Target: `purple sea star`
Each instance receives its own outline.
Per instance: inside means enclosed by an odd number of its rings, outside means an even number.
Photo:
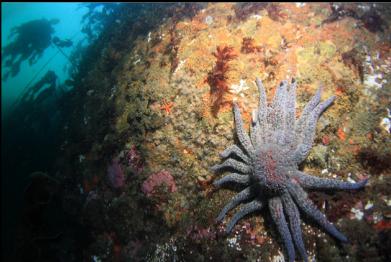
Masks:
[[[325,101],[320,102],[322,89],[320,88],[305,107],[299,119],[295,119],[296,87],[296,81],[292,80],[291,84],[283,80],[277,89],[272,105],[267,105],[265,91],[261,81],[257,77],[256,82],[260,94],[258,111],[254,111],[250,128],[250,136],[245,132],[238,105],[234,102],[233,107],[237,136],[241,147],[233,144],[221,153],[221,157],[226,159],[223,163],[214,166],[210,169],[215,172],[229,170],[230,174],[214,182],[215,186],[219,187],[232,182],[240,184],[245,188],[231,199],[217,217],[217,221],[222,221],[228,212],[243,202],[247,202],[241,208],[232,218],[226,229],[227,234],[231,232],[236,223],[244,216],[267,206],[284,244],[289,261],[295,261],[295,246],[304,261],[308,261],[307,255],[302,238],[301,223],[299,210],[319,224],[329,234],[342,242],[347,242],[347,238],[319,211],[308,197],[304,189],[350,190],[362,188],[367,182],[366,178],[357,183],[351,183],[338,180],[315,177],[299,171],[298,166],[307,156],[312,147],[315,136],[317,121],[323,111],[334,102],[335,96],[331,97]]]

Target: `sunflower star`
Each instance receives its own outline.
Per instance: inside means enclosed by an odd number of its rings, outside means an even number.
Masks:
[[[241,147],[233,145],[224,150],[220,155],[227,160],[210,168],[215,172],[229,169],[232,173],[214,182],[216,188],[231,182],[242,184],[245,188],[231,199],[217,217],[217,221],[222,221],[228,212],[243,202],[247,202],[241,208],[232,218],[226,229],[226,234],[230,233],[237,222],[246,215],[268,206],[272,219],[275,224],[284,244],[289,261],[295,261],[295,246],[304,261],[308,261],[307,255],[302,238],[301,223],[299,210],[319,224],[329,234],[342,242],[347,242],[347,238],[321,213],[307,196],[305,189],[351,190],[361,188],[365,186],[367,178],[355,183],[345,182],[338,180],[315,177],[299,171],[298,166],[307,156],[312,147],[315,136],[317,121],[321,114],[335,100],[334,96],[320,103],[322,88],[320,88],[305,107],[299,119],[295,119],[296,111],[295,107],[296,99],[296,81],[292,80],[291,84],[283,80],[278,87],[271,105],[267,105],[265,91],[261,81],[257,77],[256,82],[260,94],[258,111],[254,111],[250,128],[250,136],[245,132],[238,105],[234,102],[233,107],[237,136]]]

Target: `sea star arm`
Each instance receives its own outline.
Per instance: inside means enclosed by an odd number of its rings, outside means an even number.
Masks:
[[[347,242],[347,238],[340,232],[336,228],[333,224],[328,221],[324,214],[319,211],[314,205],[311,200],[308,199],[305,191],[297,184],[291,183],[288,187],[289,192],[295,201],[295,202],[303,212],[313,219],[326,231],[331,235],[342,242]]]
[[[292,172],[292,176],[303,188],[310,189],[325,189],[348,190],[352,190],[359,189],[365,186],[368,180],[369,179],[364,179],[356,183],[352,183],[346,182],[340,180],[332,179],[321,178],[309,175],[303,172],[297,171],[293,173]]]
[[[243,123],[238,105],[234,102],[233,104],[234,114],[234,119],[235,119],[237,138],[238,136],[239,141],[245,150],[251,157],[254,156],[254,149],[249,137],[246,131],[244,130]]]
[[[290,193],[286,193],[281,197],[284,209],[288,217],[290,228],[295,245],[304,261],[308,262],[308,259],[304,244],[302,237],[302,233],[300,225],[300,215],[295,203],[294,202],[289,194]]]
[[[296,126],[296,133],[299,137],[302,133],[303,134],[308,118],[311,113],[319,103],[321,98],[322,88],[323,87],[319,87],[316,93],[306,105],[300,117],[297,121]]]
[[[282,129],[284,121],[284,112],[286,96],[288,83],[284,79],[279,85],[276,92],[275,96],[271,105],[268,109],[267,121],[269,126],[269,131],[274,132]]]
[[[293,79],[291,85],[290,83],[285,102],[285,114],[284,112],[285,118],[285,127],[284,129],[290,132],[294,133],[295,122],[296,116],[296,90],[297,84],[295,80]]]
[[[280,235],[284,243],[288,256],[289,261],[292,262],[295,260],[295,251],[290,231],[289,230],[284,214],[284,212],[282,204],[280,198],[276,197],[272,198],[268,201],[270,213],[272,218],[276,225]]]
[[[219,221],[223,220],[226,215],[226,213],[237,206],[244,201],[249,199],[254,195],[252,187],[251,186],[246,188],[233,197],[228,203],[228,204],[224,206],[224,207],[216,219],[218,221]]]
[[[260,133],[260,127],[258,119],[258,114],[257,110],[253,110],[252,113],[250,128],[250,138],[251,142],[253,145],[257,145],[258,143],[258,137]]]
[[[248,185],[250,182],[250,177],[247,175],[240,174],[236,173],[232,173],[214,182],[214,186],[219,187],[223,186],[225,184],[234,182],[237,183],[244,185]]]
[[[256,121],[254,128],[254,133],[255,133],[253,141],[254,145],[259,145],[264,142],[263,140],[263,136],[262,132],[266,132],[265,131],[267,127],[267,102],[265,90],[261,80],[258,78],[256,78],[256,84],[258,88],[259,96],[259,103],[257,113],[257,117],[253,120],[257,120]]]
[[[298,164],[302,162],[306,157],[307,154],[311,148],[312,147],[308,148],[308,146],[304,144],[299,144],[296,149],[290,157],[289,155],[289,161],[293,161],[293,162]]]
[[[308,119],[308,122],[304,132],[304,138],[310,137],[313,138],[314,136],[317,122],[321,114],[332,104],[336,97],[334,96],[333,96],[329,98],[316,106],[317,107],[313,110]]]
[[[245,173],[246,174],[251,173],[252,169],[250,166],[244,163],[234,159],[230,158],[226,160],[223,163],[212,166],[211,169],[213,172],[220,171],[220,170],[230,168],[241,173]]]
[[[249,157],[245,155],[243,151],[236,145],[233,145],[229,147],[222,152],[221,151],[220,155],[222,158],[226,158],[233,154],[234,155],[235,155],[245,162],[246,164],[250,164],[250,162],[251,162]]]
[[[317,121],[322,112],[335,100],[335,96],[331,97],[325,101],[317,105],[316,107],[310,115],[308,121],[306,128],[303,132],[302,137],[302,142],[298,147],[293,154],[293,158],[295,159],[296,163],[301,163],[307,156],[309,152],[312,147],[313,141],[315,136],[316,128]]]
[[[232,230],[233,228],[239,220],[248,214],[249,214],[255,211],[260,210],[262,209],[263,205],[259,200],[254,200],[254,201],[247,203],[241,207],[241,208],[232,218],[228,224],[226,228],[226,233],[229,234]]]
[[[266,119],[267,109],[267,103],[265,90],[261,80],[258,78],[256,78],[256,84],[258,88],[259,94],[259,98],[258,115],[258,119],[257,119],[260,124],[261,128],[264,128],[264,126],[262,126],[262,123],[264,123]]]
[[[287,91],[288,83],[285,79],[283,82],[282,80],[277,88],[276,93],[272,102],[271,107],[275,109],[280,108],[284,108],[284,107],[286,96]]]

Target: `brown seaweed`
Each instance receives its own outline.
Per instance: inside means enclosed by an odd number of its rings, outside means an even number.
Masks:
[[[229,67],[228,62],[237,57],[237,55],[233,51],[233,47],[225,46],[218,46],[216,52],[211,53],[217,58],[216,63],[211,72],[209,72],[206,80],[210,87],[211,87],[210,91],[212,108],[212,114],[216,117],[222,105],[226,103],[224,100],[224,96],[227,91],[228,93],[229,88],[227,82],[227,72],[229,71]]]
[[[258,52],[262,51],[264,49],[260,46],[256,46],[254,42],[254,39],[250,37],[246,37],[242,39],[241,53],[247,54],[251,53]]]

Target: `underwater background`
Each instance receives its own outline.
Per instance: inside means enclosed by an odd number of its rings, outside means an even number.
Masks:
[[[241,189],[235,182],[221,188],[223,172],[212,172],[211,167],[222,162],[219,154],[229,146],[242,143],[233,109],[235,103],[240,108],[246,133],[251,129],[260,99],[255,79],[261,79],[270,105],[284,79],[296,82],[296,118],[300,116],[320,85],[323,89],[321,101],[335,95],[335,102],[320,116],[311,150],[299,167],[301,171],[319,178],[338,179],[352,183],[369,179],[365,187],[357,190],[306,190],[315,207],[350,240],[341,244],[305,215],[300,223],[305,248],[309,261],[391,261],[391,122],[391,4],[371,3],[53,3],[2,3],[2,189],[2,258],[6,261],[289,261],[289,251],[280,232],[273,216],[266,209],[241,216],[230,234],[224,232],[235,212],[231,210],[223,221],[215,221],[221,210]],[[237,149],[234,161],[244,158]],[[235,171],[236,166],[228,166],[228,171]]]

